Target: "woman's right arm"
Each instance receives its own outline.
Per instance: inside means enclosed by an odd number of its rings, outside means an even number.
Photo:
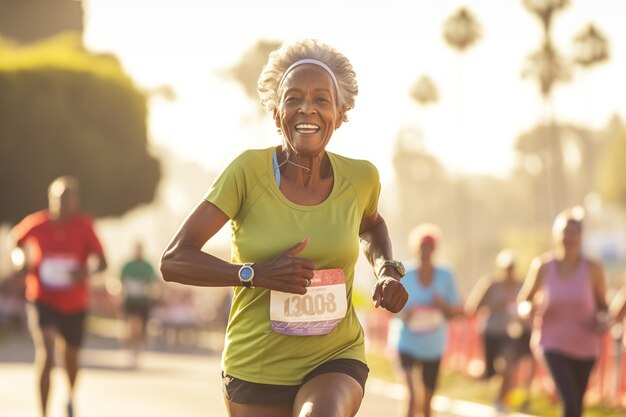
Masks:
[[[470,294],[467,299],[464,308],[466,314],[471,316],[477,314],[479,309],[485,305],[486,297],[491,288],[492,284],[492,280],[490,276],[486,275],[481,277],[470,292]]]
[[[517,297],[518,307],[518,314],[523,318],[527,317],[532,310],[532,302],[541,285],[544,268],[543,258],[539,257],[532,261],[526,277]]]
[[[626,286],[623,286],[618,292],[613,299],[610,304],[609,310],[611,318],[617,322],[622,321],[626,316]]]
[[[162,255],[160,267],[163,278],[167,281],[176,282],[189,285],[218,287],[239,285],[238,272],[239,266],[222,260],[201,250],[205,243],[217,233],[229,219],[227,215],[213,204],[203,200],[193,210],[180,227]]]
[[[241,265],[233,264],[206,253],[201,250],[205,243],[215,235],[229,219],[225,213],[212,203],[203,200],[195,208],[183,223],[161,257],[160,270],[165,280],[188,285],[217,287],[242,285],[237,274]],[[307,243],[306,239],[279,254],[271,261],[265,264],[254,264],[253,268],[255,272],[253,281],[255,286],[285,292],[303,294],[307,291],[306,287],[313,276],[315,265],[312,261],[296,257],[298,253],[306,247]]]

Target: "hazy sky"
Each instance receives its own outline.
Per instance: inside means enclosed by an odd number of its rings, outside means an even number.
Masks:
[[[513,142],[519,132],[533,126],[541,115],[541,104],[535,83],[520,78],[524,57],[538,46],[542,34],[538,22],[523,8],[521,0],[429,0],[393,1],[342,0],[306,2],[298,0],[273,1],[235,0],[85,0],[86,22],[85,42],[91,49],[116,53],[129,73],[142,88],[168,84],[176,90],[177,101],[153,100],[150,121],[151,140],[210,167],[218,167],[243,149],[280,143],[272,122],[257,112],[257,106],[236,83],[222,79],[218,72],[235,64],[243,52],[261,38],[283,41],[307,37],[317,38],[336,47],[351,59],[357,73],[360,91],[349,121],[334,136],[329,149],[348,156],[369,159],[377,165],[384,180],[392,180],[391,158],[396,134],[406,126],[423,129],[425,145],[456,173],[471,172],[505,175],[514,163]],[[571,6],[554,19],[555,42],[564,54],[572,56],[572,37],[592,21],[611,40],[611,60],[586,75],[576,71],[572,83],[556,88],[555,105],[560,120],[583,122],[599,128],[614,113],[626,117],[626,24],[626,2],[619,0],[573,0]],[[468,6],[483,26],[482,40],[462,58],[445,45],[441,35],[443,21],[460,6]],[[423,74],[428,74],[438,86],[441,101],[427,109],[421,108],[408,96],[411,85]]]

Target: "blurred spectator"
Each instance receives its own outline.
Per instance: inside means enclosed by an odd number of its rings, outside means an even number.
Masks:
[[[25,327],[24,304],[25,306],[24,287],[24,277],[22,273],[17,272],[4,277],[0,282],[0,337],[20,331]]]
[[[391,320],[389,328],[389,343],[397,352],[402,372],[409,395],[405,415],[411,417],[418,415],[420,410],[424,417],[431,417],[431,401],[436,388],[442,354],[446,343],[447,327],[447,320],[463,312],[463,306],[460,300],[454,276],[450,270],[434,264],[433,257],[440,235],[438,227],[424,223],[414,230],[409,237],[409,243],[412,253],[416,256],[417,267],[408,270],[402,282],[409,293],[408,301],[400,313]],[[416,366],[421,367],[423,391],[415,385],[414,370]],[[424,398],[419,398],[418,392],[424,392]]]
[[[619,337],[624,337],[625,334],[624,329],[624,320],[626,317],[626,284],[621,287],[621,288],[613,298],[610,305],[609,310],[609,314],[611,322],[614,323],[614,334]],[[626,343],[626,338],[623,339],[624,343]]]
[[[179,286],[167,285],[163,292],[159,303],[154,309],[153,316],[160,328],[160,333],[165,339],[168,345],[173,345],[194,346],[198,342],[200,329],[202,322],[195,300],[193,290]]]
[[[577,207],[560,212],[553,225],[554,249],[533,261],[519,296],[520,311],[531,309],[523,307],[529,303],[536,309],[531,343],[537,354],[543,357],[558,391],[562,407],[562,417],[580,417],[583,412],[583,400],[591,372],[600,352],[601,333],[607,328],[607,305],[605,299],[605,286],[604,275],[601,265],[585,256],[581,250],[584,212],[582,208]]]
[[[466,313],[471,315],[479,314],[483,322],[482,331],[484,351],[485,367],[483,378],[487,380],[497,374],[501,376],[500,388],[496,400],[496,409],[503,412],[506,407],[507,396],[511,391],[519,364],[522,359],[527,358],[534,364],[529,346],[530,338],[530,321],[519,317],[517,311],[517,297],[522,285],[516,273],[515,254],[510,250],[504,249],[497,255],[495,264],[496,268],[494,272],[481,278],[471,292],[465,306]],[[525,386],[527,394],[532,380],[532,372],[528,373]],[[528,407],[528,397],[527,396],[522,407]]]
[[[132,366],[136,367],[138,363],[139,354],[145,343],[146,335],[146,325],[150,316],[150,311],[154,300],[157,280],[155,271],[151,264],[144,259],[143,246],[141,243],[137,243],[134,250],[134,254],[131,260],[124,265],[121,272],[121,279],[123,291],[124,303],[124,307],[127,318],[127,335],[126,333],[127,347],[131,350],[132,356]]]
[[[65,176],[58,178],[51,183],[48,194],[49,208],[29,215],[13,229],[12,236],[17,246],[16,252],[22,256],[12,256],[13,261],[21,257],[22,268],[27,270],[26,291],[28,320],[36,351],[35,364],[41,415],[47,416],[47,403],[50,386],[50,374],[54,364],[56,339],[60,336],[65,341],[62,345],[65,369],[69,382],[69,395],[66,412],[69,417],[73,415],[73,393],[79,366],[79,351],[84,337],[84,325],[88,304],[88,279],[91,274],[102,271],[106,268],[106,262],[101,244],[95,233],[91,219],[80,211],[79,184],[77,178]],[[98,259],[94,270],[88,271],[88,262],[91,256]]]

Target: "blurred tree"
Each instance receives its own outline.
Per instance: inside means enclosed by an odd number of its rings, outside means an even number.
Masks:
[[[457,52],[459,58],[458,69],[458,77],[456,99],[456,130],[455,135],[460,139],[463,133],[463,111],[464,103],[463,58],[467,51],[478,42],[482,33],[482,27],[472,12],[465,7],[461,7],[444,21],[443,28],[443,38],[448,45]],[[472,240],[472,225],[464,222],[462,218],[467,214],[460,211],[474,210],[471,205],[465,205],[466,199],[462,189],[447,188],[452,193],[450,196],[451,202],[447,207],[453,220],[451,227],[449,227],[449,235],[454,239],[459,239],[465,237]],[[466,266],[473,267],[471,258]]]
[[[586,195],[595,190],[597,179],[596,175],[600,164],[599,158],[604,142],[604,134],[574,125],[551,125],[539,124],[531,130],[523,133],[517,138],[515,147],[520,157],[520,166],[527,175],[527,179],[534,189],[535,218],[538,223],[550,224],[555,214],[550,208],[545,198],[536,198],[545,191],[545,185],[552,169],[551,164],[555,162],[545,151],[548,144],[545,143],[546,138],[560,137],[563,147],[564,163],[562,168],[564,181],[569,184],[569,196],[572,201],[581,203]],[[545,132],[550,129],[555,131]]]
[[[448,45],[460,53],[464,52],[478,41],[481,35],[481,26],[473,14],[466,8],[460,8],[454,13],[444,22],[443,33],[444,38]]]
[[[81,180],[83,207],[97,217],[121,215],[136,205],[152,202],[160,176],[160,163],[148,151],[146,123],[146,98],[133,84],[114,57],[93,55],[85,51],[78,36],[65,35],[24,48],[10,48],[5,43],[0,52],[0,194],[4,196],[0,205],[0,222],[15,222],[28,213],[47,206],[47,187],[51,180],[60,175],[67,174],[76,176]]]
[[[48,37],[69,31],[76,32],[83,32],[84,17],[82,0],[0,0],[0,36],[9,38],[20,43],[28,43],[42,40]]]
[[[166,101],[171,102],[177,100],[177,94],[175,90],[169,85],[164,84],[148,89],[144,90],[144,94],[151,99],[160,98]]]
[[[281,46],[281,42],[268,40],[259,40],[249,49],[245,51],[238,63],[234,66],[224,71],[222,75],[233,79],[239,83],[248,97],[254,100],[258,100],[257,87],[257,81],[260,73],[263,67],[267,62],[270,53]]]
[[[551,216],[561,207],[570,203],[563,171],[563,160],[561,140],[558,135],[558,129],[554,128],[554,119],[551,104],[551,94],[556,81],[568,81],[570,77],[570,65],[558,52],[554,46],[551,33],[552,24],[555,13],[564,9],[569,5],[569,0],[522,0],[523,4],[529,12],[536,16],[542,26],[543,38],[541,46],[527,57],[522,72],[522,77],[530,77],[536,80],[544,103],[543,122],[548,127],[542,131],[548,135],[541,141],[544,145],[543,150],[545,154],[542,159],[550,162],[544,166],[546,170],[545,197],[547,214]]]
[[[423,106],[426,106],[433,103],[437,102],[438,98],[438,91],[436,86],[429,76],[423,74],[414,84],[410,91],[410,96],[418,103]]]
[[[608,39],[592,24],[590,24],[574,37],[575,53],[575,62],[580,65],[586,68],[590,68],[604,62],[609,59],[609,44]]]
[[[400,237],[403,243],[408,231],[425,221],[441,224],[444,228],[450,224],[449,210],[442,209],[448,206],[450,180],[443,164],[434,156],[426,150],[421,131],[412,127],[401,129],[396,139],[393,155],[393,163],[396,181],[394,183],[398,203],[392,208],[396,210],[397,221],[392,222],[395,230],[394,235]],[[399,255],[409,255],[406,247],[398,248]]]
[[[535,236],[549,236],[549,226],[541,225],[542,229],[536,231],[536,224],[532,209],[534,196],[532,186],[523,173],[504,179],[481,176],[450,176],[441,162],[425,148],[421,132],[413,128],[406,128],[400,131],[396,139],[393,157],[395,176],[393,183],[395,197],[384,201],[392,201],[394,211],[393,220],[389,222],[392,236],[401,244],[394,247],[394,252],[400,259],[408,259],[412,257],[405,243],[408,232],[420,223],[429,222],[438,224],[443,230],[442,249],[439,254],[441,260],[455,269],[462,292],[466,294],[480,275],[492,269],[493,260],[498,251],[506,246],[520,251],[529,250],[534,256],[539,253]],[[455,211],[448,209],[455,204],[460,208]],[[522,270],[527,266],[519,264]],[[518,248],[517,243],[525,246]]]
[[[573,40],[574,46],[574,61],[579,67],[583,69],[585,75],[591,77],[592,70],[609,59],[609,40],[592,24],[590,24],[576,35]],[[582,119],[585,120],[588,113],[588,99],[587,94],[588,88],[587,84],[588,80],[585,79],[583,85],[583,97],[582,104],[583,114]]]
[[[446,43],[459,54],[459,81],[457,87],[457,122],[460,122],[460,118],[462,109],[463,91],[463,83],[462,79],[463,75],[463,67],[461,58],[468,49],[472,46],[480,39],[482,30],[481,25],[473,14],[466,8],[460,8],[445,20],[443,27],[443,36]]]
[[[607,201],[616,204],[626,211],[626,175],[624,175],[626,163],[626,125],[619,119],[613,118],[609,132],[610,135],[601,165],[598,188],[603,198]]]
[[[414,84],[409,93],[412,99],[413,99],[424,108],[438,101],[438,93],[437,88],[433,81],[426,75],[422,75]],[[420,143],[422,140],[420,137]]]
[[[540,20],[544,32],[545,38],[549,39],[553,16],[555,13],[568,7],[570,2],[569,0],[522,0],[524,6]]]
[[[571,78],[571,66],[565,58],[560,55],[555,50],[551,43],[544,43],[539,49],[529,55],[526,59],[522,72],[522,77],[536,79],[542,96],[545,100],[549,100],[555,82],[559,81],[568,82]]]

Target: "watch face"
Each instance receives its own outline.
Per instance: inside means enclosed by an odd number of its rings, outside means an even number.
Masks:
[[[241,268],[239,275],[242,280],[246,281],[250,280],[253,276],[253,269],[249,266],[245,266]]]

